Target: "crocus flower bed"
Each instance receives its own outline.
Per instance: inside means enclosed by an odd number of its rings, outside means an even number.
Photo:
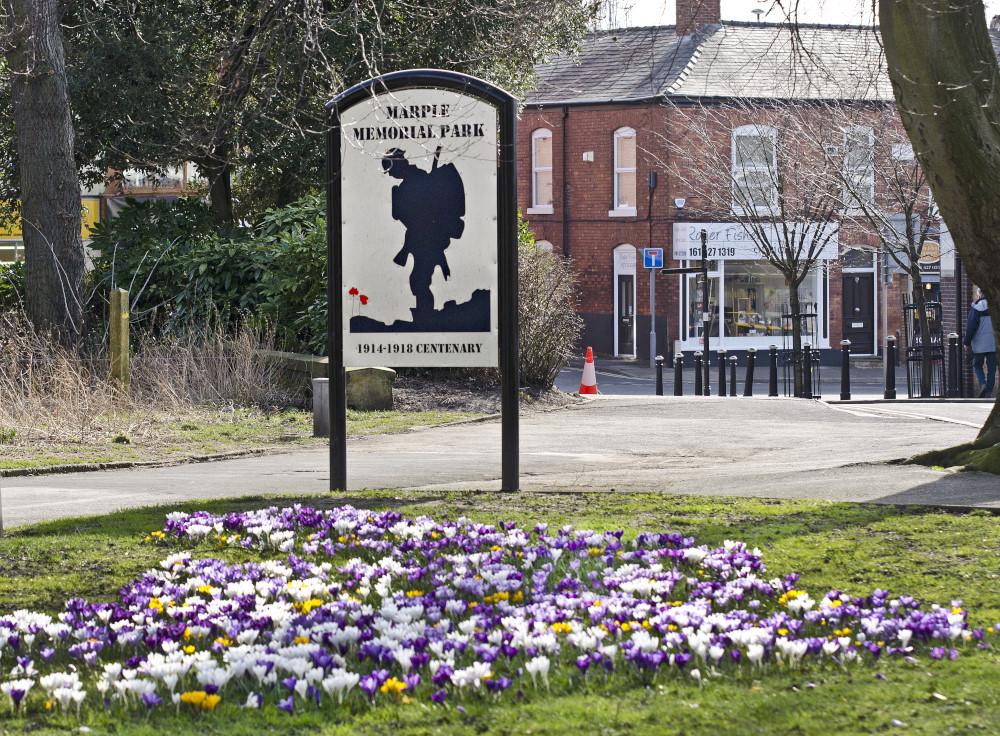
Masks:
[[[0,691],[13,711],[54,708],[78,714],[88,707],[140,712],[164,707],[203,712],[233,705],[294,711],[324,707],[364,708],[384,702],[452,703],[467,698],[531,698],[536,691],[571,691],[616,678],[647,683],[664,676],[704,681],[718,676],[799,667],[808,661],[852,668],[884,658],[955,658],[986,643],[983,629],[970,629],[962,603],[926,606],[908,596],[878,590],[863,598],[832,590],[817,598],[798,587],[798,575],[768,579],[760,551],[734,541],[713,549],[677,534],[644,533],[627,540],[621,532],[483,525],[462,518],[450,523],[346,507],[325,511],[297,506],[223,515],[174,513],[146,541],[166,547],[230,547],[261,560],[234,564],[180,550],[125,587],[114,604],[71,599],[57,618],[25,610],[0,618]]]

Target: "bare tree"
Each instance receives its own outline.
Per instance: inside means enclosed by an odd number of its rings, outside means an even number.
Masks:
[[[871,28],[884,51],[884,59],[871,59],[872,78],[887,67],[899,115],[912,143],[916,157],[934,193],[934,197],[966,267],[992,304],[1000,304],[1000,210],[996,205],[1000,181],[1000,71],[982,0],[879,0],[858,0],[858,4],[873,10],[880,26]],[[971,446],[976,449],[1000,447],[1000,405],[998,401]],[[774,0],[772,5],[780,10],[797,29],[799,0]],[[970,448],[962,446],[936,454],[934,462],[946,463]],[[1000,319],[993,326],[1000,342]]]
[[[801,285],[819,266],[837,234],[836,220],[840,193],[833,177],[827,170],[834,164],[819,150],[804,145],[800,130],[806,123],[796,103],[775,101],[763,102],[736,98],[727,100],[725,106],[670,104],[664,113],[670,116],[670,136],[661,140],[666,154],[660,163],[689,196],[685,211],[708,220],[737,221],[762,258],[781,273],[788,291],[787,318],[790,323],[796,366],[793,385],[797,397],[812,389],[803,386],[801,364],[804,314],[800,296]]]
[[[887,265],[893,264],[909,276],[921,352],[920,396],[930,396],[932,388],[932,356],[934,349],[928,316],[927,299],[920,262],[928,237],[940,224],[939,215],[924,172],[916,160],[911,146],[893,105],[885,104],[862,105],[825,100],[811,107],[810,116],[821,124],[801,124],[797,132],[801,138],[807,139],[809,148],[822,151],[828,163],[819,171],[832,179],[829,183],[837,194],[841,224],[855,226],[877,239]]]

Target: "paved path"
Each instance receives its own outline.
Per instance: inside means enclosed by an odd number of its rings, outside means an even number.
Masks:
[[[897,503],[927,503],[1000,508],[1000,478],[978,473],[946,473],[884,462],[928,449],[970,440],[986,416],[989,404],[830,405],[802,400],[647,397],[602,397],[561,410],[529,414],[521,419],[522,487],[526,489],[648,490],[681,493]],[[327,489],[327,454],[314,449],[268,456],[159,468],[4,479],[2,493],[5,522],[10,526],[59,517],[107,512],[124,507],[244,494],[320,492]],[[499,488],[499,422],[483,422],[349,441],[349,488]]]

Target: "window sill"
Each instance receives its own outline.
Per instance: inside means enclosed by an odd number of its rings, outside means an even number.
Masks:
[[[530,207],[526,209],[526,214],[554,214],[554,207],[551,205],[539,205],[541,206]]]
[[[608,210],[608,217],[612,218],[637,217],[637,212],[636,208],[619,208],[619,209]]]

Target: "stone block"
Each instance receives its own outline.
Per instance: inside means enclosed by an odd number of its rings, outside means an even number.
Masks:
[[[347,408],[366,411],[381,410],[391,410],[393,406],[392,390],[396,375],[394,370],[387,368],[348,368],[346,372],[347,382]],[[329,399],[329,380],[325,378],[312,378],[313,398],[313,422],[314,436],[318,437],[329,436],[330,430]]]
[[[393,389],[396,373],[393,369],[379,367],[347,368],[347,402],[348,408],[359,410],[391,410],[393,406]]]

